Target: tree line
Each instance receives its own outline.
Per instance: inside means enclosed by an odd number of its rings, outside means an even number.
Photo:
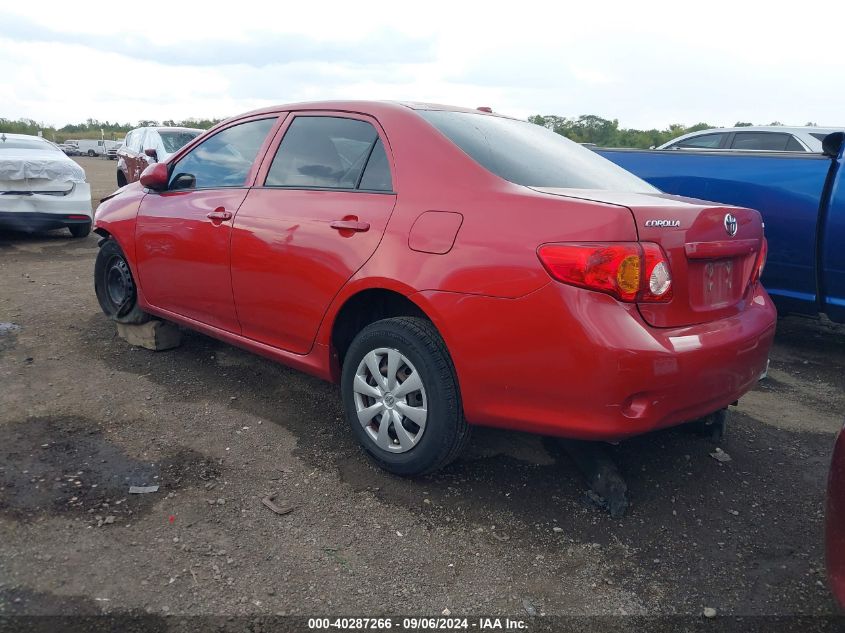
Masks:
[[[691,126],[672,124],[665,128],[642,130],[631,128],[621,128],[617,119],[610,120],[594,115],[584,115],[572,118],[553,115],[532,115],[528,121],[540,125],[579,143],[589,143],[605,147],[620,147],[643,148],[656,147],[686,133],[717,127],[708,123],[701,122]],[[141,120],[135,124],[104,121],[89,118],[84,123],[70,124],[57,128],[29,119],[19,119],[15,120],[0,118],[0,132],[36,135],[41,131],[44,137],[55,142],[63,142],[69,139],[105,139],[114,140],[123,138],[128,131],[137,127],[150,126],[186,127],[209,129],[223,119],[204,119],[190,118],[182,120]],[[733,127],[751,126],[750,122],[736,122]],[[778,121],[768,125],[782,125]]]
[[[64,142],[69,139],[97,139],[104,138],[110,140],[122,139],[127,132],[138,127],[150,126],[185,127],[208,129],[223,119],[204,119],[190,118],[178,121],[174,120],[157,121],[153,120],[140,120],[137,124],[103,121],[89,118],[84,123],[70,124],[58,128],[41,123],[31,119],[13,119],[0,118],[0,132],[35,135],[41,132],[44,137],[58,143]]]

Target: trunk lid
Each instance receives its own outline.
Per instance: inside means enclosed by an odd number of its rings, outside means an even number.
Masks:
[[[632,214],[640,241],[658,243],[669,258],[674,297],[666,303],[638,303],[639,311],[646,322],[655,327],[676,327],[696,324],[728,317],[743,311],[749,300],[749,290],[763,238],[763,225],[759,213],[754,210],[665,194],[643,194],[595,190],[537,189],[545,193],[618,205],[628,208]]]

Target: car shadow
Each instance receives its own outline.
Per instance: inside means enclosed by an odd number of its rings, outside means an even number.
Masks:
[[[467,454],[439,473],[412,479],[396,477],[376,468],[360,449],[345,424],[337,387],[187,330],[181,347],[164,353],[133,353],[125,342],[113,338],[113,325],[100,315],[89,318],[83,349],[115,370],[144,375],[181,400],[211,399],[282,426],[298,438],[297,456],[316,469],[334,468],[350,492],[367,491],[384,503],[409,510],[432,529],[448,524],[487,535],[493,543],[557,553],[564,544],[579,543],[606,549],[617,557],[623,579],[637,591],[648,594],[663,575],[680,575],[682,579],[660,589],[679,611],[700,608],[700,603],[685,605],[691,594],[682,590],[682,583],[696,583],[695,599],[730,605],[734,610],[753,612],[759,605],[779,601],[786,612],[833,608],[823,584],[823,501],[832,435],[777,428],[747,412],[733,412],[726,438],[717,445],[680,427],[630,439],[608,449],[628,486],[631,507],[625,518],[614,519],[591,503],[583,477],[556,439],[476,427]],[[730,457],[730,462],[715,459],[717,446]],[[726,584],[734,587],[735,595],[726,595]]]

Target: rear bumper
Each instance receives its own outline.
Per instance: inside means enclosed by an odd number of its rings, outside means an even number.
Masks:
[[[653,328],[645,323],[634,305],[620,303],[605,295],[553,283],[518,300],[434,292],[420,293],[432,307],[455,363],[467,419],[473,423],[582,439],[615,440],[690,421],[729,405],[751,389],[765,370],[775,328],[776,312],[765,290],[758,286],[741,314],[701,325],[678,328]]]
[[[93,221],[91,216],[82,213],[76,214],[44,213],[10,213],[0,211],[0,229],[22,231],[42,231],[63,228],[74,225],[89,224]]]
[[[0,227],[8,229],[23,230],[46,230],[65,227],[74,224],[92,222],[93,216],[89,183],[80,183],[75,185],[73,191],[65,196],[57,196],[34,193],[30,195],[0,195]]]

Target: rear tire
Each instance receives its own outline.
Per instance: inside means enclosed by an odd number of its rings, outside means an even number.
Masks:
[[[353,340],[346,354],[342,370],[341,387],[345,413],[355,435],[369,456],[382,468],[397,475],[410,476],[432,472],[447,465],[459,456],[469,439],[470,429],[464,417],[455,369],[445,344],[433,324],[424,319],[415,317],[397,317],[378,321],[367,326]],[[402,385],[409,381],[418,387],[402,389]]]
[[[90,157],[94,157],[96,156],[96,152],[93,150],[89,149],[86,154]]]
[[[127,261],[119,245],[112,239],[107,239],[101,246],[96,259],[94,271],[95,291],[102,310],[106,316],[119,323],[128,324],[140,324],[149,321],[151,316],[138,307],[136,287]]]
[[[90,221],[85,223],[69,225],[68,228],[73,238],[82,238],[86,237],[90,234],[92,225]]]

